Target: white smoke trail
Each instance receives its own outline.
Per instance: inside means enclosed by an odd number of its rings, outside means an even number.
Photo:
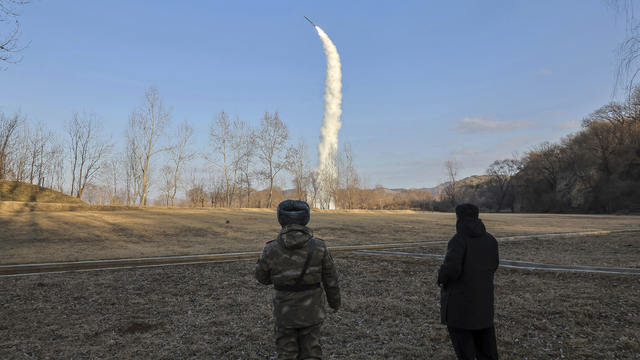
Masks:
[[[342,112],[341,108],[342,96],[341,89],[342,85],[341,80],[342,76],[340,58],[338,53],[336,47],[324,31],[316,26],[316,29],[322,42],[327,62],[324,97],[325,103],[323,107],[324,111],[322,122],[320,141],[318,145],[318,153],[321,170],[331,162],[329,158],[337,152],[338,144],[338,132],[342,125],[340,118]]]
[[[324,111],[322,122],[320,141],[318,145],[319,168],[317,172],[319,181],[321,185],[321,192],[318,207],[325,208],[334,208],[334,202],[330,195],[331,191],[337,172],[335,158],[338,147],[338,133],[342,125],[340,118],[342,112],[341,108],[342,98],[341,90],[342,86],[341,79],[342,75],[340,58],[336,47],[324,31],[317,26],[315,26],[322,42],[326,57],[327,65],[325,84],[325,90],[323,95],[325,103],[323,107]]]

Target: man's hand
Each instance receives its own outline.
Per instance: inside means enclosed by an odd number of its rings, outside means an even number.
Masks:
[[[436,280],[435,282],[438,287],[442,288],[442,285]]]
[[[334,309],[333,312],[334,314],[338,312],[340,309],[338,308],[339,309]]]

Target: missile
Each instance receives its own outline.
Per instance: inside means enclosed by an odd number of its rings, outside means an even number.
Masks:
[[[317,26],[310,20],[305,16],[303,14],[303,17],[309,21],[315,28]]]

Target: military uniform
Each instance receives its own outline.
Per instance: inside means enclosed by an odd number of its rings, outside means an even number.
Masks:
[[[303,225],[293,223],[283,226],[276,239],[267,243],[255,267],[255,278],[264,285],[274,284],[272,294],[276,341],[276,347],[279,359],[321,359],[321,327],[326,316],[325,298],[331,308],[336,310],[340,308],[341,302],[337,271],[332,258],[323,240],[313,237],[313,231],[305,226],[307,221],[302,221]],[[308,267],[300,281],[300,275],[309,256]],[[309,257],[310,250],[313,246],[313,251]]]

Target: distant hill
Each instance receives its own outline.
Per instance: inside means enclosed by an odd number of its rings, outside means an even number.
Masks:
[[[49,189],[39,186],[22,182],[0,180],[0,201],[30,202],[47,203],[72,204],[85,204],[84,202],[77,198]]]
[[[420,190],[424,190],[428,191],[437,197],[441,192],[444,186],[443,184],[440,184],[435,187],[429,188],[420,188]]]
[[[482,184],[488,181],[491,177],[492,176],[486,175],[474,175],[469,177],[459,180],[459,184],[471,186],[477,186],[478,184]]]
[[[476,187],[480,184],[480,187],[489,180],[490,176],[486,175],[474,175],[458,180],[457,183],[459,187]],[[425,190],[430,192],[436,197],[442,192],[445,187],[445,183],[441,183],[434,187],[428,188],[424,187],[416,190]],[[386,194],[398,194],[404,191],[410,189],[402,188],[382,188]],[[284,198],[293,198],[296,191],[292,189],[284,190]]]
[[[476,187],[485,183],[489,180],[489,175],[473,175],[457,181],[459,186],[471,186]],[[444,188],[444,183],[438,185],[431,188],[421,188],[418,190],[426,190],[436,196],[440,195],[440,194]]]

